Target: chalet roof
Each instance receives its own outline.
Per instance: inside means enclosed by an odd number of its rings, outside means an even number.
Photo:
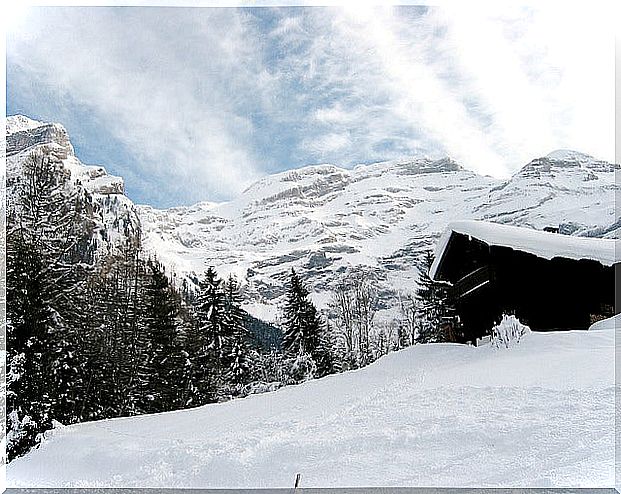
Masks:
[[[615,262],[615,240],[589,237],[581,237],[548,232],[525,228],[480,221],[458,221],[449,224],[446,230],[439,240],[436,248],[435,259],[430,269],[429,276],[434,279],[452,234],[463,234],[477,239],[491,246],[502,246],[529,253],[545,259],[560,257],[578,260],[583,259],[595,260],[606,266],[612,266]]]

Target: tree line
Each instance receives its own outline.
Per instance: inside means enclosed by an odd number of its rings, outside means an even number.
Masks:
[[[7,205],[7,454],[9,461],[28,452],[56,422],[64,424],[196,407],[367,365],[385,353],[416,343],[446,340],[440,324],[451,313],[444,288],[425,276],[425,268],[416,293],[402,298],[400,318],[389,325],[376,324],[378,293],[371,279],[361,274],[349,276],[338,285],[327,310],[321,313],[313,303],[308,289],[296,271],[291,270],[279,333],[271,326],[255,319],[242,310],[242,291],[234,276],[221,280],[212,266],[201,277],[177,287],[161,263],[141,248],[139,234],[102,258],[98,258],[96,204],[88,192],[71,184],[69,173],[52,154],[34,153],[24,161],[22,174],[6,181],[11,191]]]

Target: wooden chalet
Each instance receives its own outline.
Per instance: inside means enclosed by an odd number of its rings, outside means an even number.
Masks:
[[[595,321],[615,314],[615,244],[615,240],[571,236],[550,232],[477,221],[462,221],[450,224],[437,246],[435,259],[429,274],[433,280],[450,283],[449,296],[456,308],[458,319],[456,333],[459,341],[472,341],[487,334],[500,319],[503,313],[514,314],[534,331],[586,329]]]

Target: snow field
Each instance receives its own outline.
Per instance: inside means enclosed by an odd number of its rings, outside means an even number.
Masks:
[[[296,472],[302,475],[302,487],[408,486],[607,487],[614,485],[614,331],[610,328],[592,332],[532,333],[511,349],[477,348],[453,344],[418,345],[387,356],[365,368],[242,399],[185,411],[96,422],[62,428],[53,432],[40,449],[9,464],[7,475],[11,487],[209,487],[213,488],[292,487]]]

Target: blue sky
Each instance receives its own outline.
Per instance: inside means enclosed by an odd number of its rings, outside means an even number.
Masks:
[[[370,7],[361,2],[352,7],[208,8],[88,7],[40,7],[24,11],[7,35],[7,114],[21,114],[66,125],[81,161],[105,165],[110,172],[125,177],[127,193],[134,201],[162,207],[233,198],[254,180],[266,174],[310,164],[326,162],[348,167],[356,164],[410,156],[451,157],[479,173],[507,176],[530,160],[558,148],[574,148],[612,161],[614,153],[614,40],[605,12],[555,7],[511,7],[476,9],[460,7]]]

